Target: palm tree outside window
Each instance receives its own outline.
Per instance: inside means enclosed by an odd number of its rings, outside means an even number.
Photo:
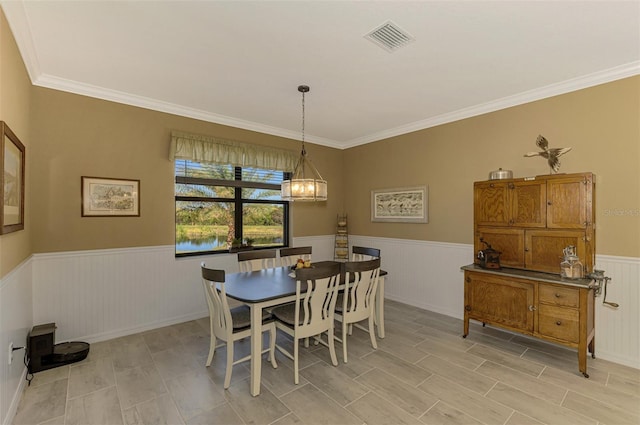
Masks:
[[[254,249],[287,247],[289,238],[289,203],[281,200],[280,189],[282,180],[288,177],[288,173],[280,171],[220,164],[213,164],[181,159],[175,161],[175,249],[176,256],[186,256],[228,252],[238,245],[245,246],[249,245]]]

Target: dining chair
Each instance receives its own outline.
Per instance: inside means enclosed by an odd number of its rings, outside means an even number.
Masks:
[[[375,299],[380,269],[380,258],[372,260],[349,262],[344,263],[345,273],[345,282],[349,282],[337,297],[335,319],[342,323],[341,338],[335,337],[343,346],[343,360],[347,364],[347,328],[349,327],[348,333],[352,334],[352,325],[369,332],[373,348],[377,349],[374,324],[375,312]],[[358,322],[368,319],[368,328],[364,328]]]
[[[227,350],[227,358],[224,385],[225,390],[229,388],[233,366],[250,359],[250,355],[246,356],[234,361],[234,342],[251,336],[251,321],[250,308],[244,305],[230,309],[227,300],[225,288],[225,271],[206,268],[205,264],[201,263],[202,280],[206,295],[210,318],[210,346],[209,353],[206,363],[207,368],[211,365],[216,349],[226,344]],[[265,311],[262,318],[262,331],[269,331],[269,347],[261,352],[269,354],[269,359],[273,367],[277,368],[275,357],[276,329],[275,322],[271,314]],[[216,345],[218,339],[224,342],[220,345]],[[219,291],[215,286],[219,286]]]
[[[258,250],[254,251],[249,251],[239,252],[237,255],[238,263],[240,272],[248,272],[261,270],[276,267],[276,258],[277,254],[276,250]]]
[[[294,383],[299,384],[299,369],[298,364],[300,340],[316,336],[316,341],[328,347],[333,365],[338,366],[335,350],[334,333],[334,318],[337,295],[337,289],[340,282],[341,268],[341,263],[333,263],[312,268],[305,268],[296,270],[296,302],[276,307],[271,311],[276,320],[276,327],[293,337],[293,354],[277,344],[275,348],[294,361]],[[328,338],[326,342],[320,338],[323,332],[327,332]]]
[[[296,264],[299,258],[310,261],[311,260],[312,248],[311,246],[301,247],[285,248],[279,249],[280,265],[284,267],[288,266],[292,266]]]
[[[380,249],[367,247],[353,246],[352,249],[352,261],[364,261],[371,260],[376,258],[380,258]]]

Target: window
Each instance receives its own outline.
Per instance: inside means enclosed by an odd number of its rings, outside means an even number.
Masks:
[[[288,173],[272,170],[207,163],[178,159],[175,163],[175,182],[176,256],[183,256],[227,252],[232,246],[251,245],[256,249],[288,246],[289,232],[288,220],[289,212],[289,203],[281,200],[280,191],[281,183]]]

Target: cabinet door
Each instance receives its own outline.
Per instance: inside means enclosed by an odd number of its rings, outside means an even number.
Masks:
[[[547,196],[546,183],[543,181],[520,181],[509,184],[510,192],[511,217],[509,221],[509,225],[524,227],[546,227],[546,212]]]
[[[492,248],[500,252],[500,262],[502,266],[520,268],[524,268],[525,264],[524,253],[524,230],[511,228],[502,228],[478,227],[476,232],[474,246],[476,255],[481,250],[486,248],[481,239],[490,244]]]
[[[585,245],[585,232],[580,230],[525,230],[525,265],[527,269],[560,274],[560,264],[563,260],[563,251],[567,246],[572,245],[576,247],[576,254],[581,260],[585,259],[586,252]]]
[[[584,176],[574,176],[565,178],[549,179],[547,183],[547,227],[552,228],[585,229],[587,224],[587,191],[591,186],[591,182]]]
[[[504,182],[478,182],[474,184],[474,212],[475,224],[479,226],[508,226],[510,217],[509,196],[507,184]]]
[[[478,273],[465,271],[465,309],[469,318],[488,323],[495,324],[511,329],[527,333],[533,333],[534,327],[534,284],[526,281],[514,278],[506,278],[484,273]]]

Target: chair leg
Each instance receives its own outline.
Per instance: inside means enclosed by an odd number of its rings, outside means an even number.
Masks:
[[[299,358],[299,342],[297,338],[294,338],[294,360],[293,358],[294,364],[294,384],[298,385],[299,381],[298,360]]]
[[[349,324],[349,335],[352,335],[353,331],[353,324]]]
[[[369,326],[368,324],[371,342],[374,349],[377,349],[377,344],[375,336],[374,316],[373,314],[369,316]]]
[[[277,331],[275,326],[272,326],[269,331],[270,336],[269,355],[270,361],[273,367],[273,368],[277,368],[277,365],[275,357],[275,350]]]
[[[343,355],[343,359],[344,363],[347,363],[348,359],[347,358],[347,327],[348,325],[344,322],[342,322],[342,335]]]
[[[209,367],[211,364],[215,353],[216,345],[216,339],[215,335],[212,334],[210,340],[210,348],[208,356],[206,363],[206,367]]]
[[[234,341],[230,340],[232,341],[227,341],[227,355],[226,370],[224,384],[224,389],[228,389],[230,385],[231,376],[233,367],[233,355],[234,355],[233,351]]]
[[[338,366],[338,363],[335,351],[334,326],[330,326],[328,332],[328,344],[332,363],[334,366]],[[343,340],[344,342],[344,337]]]

